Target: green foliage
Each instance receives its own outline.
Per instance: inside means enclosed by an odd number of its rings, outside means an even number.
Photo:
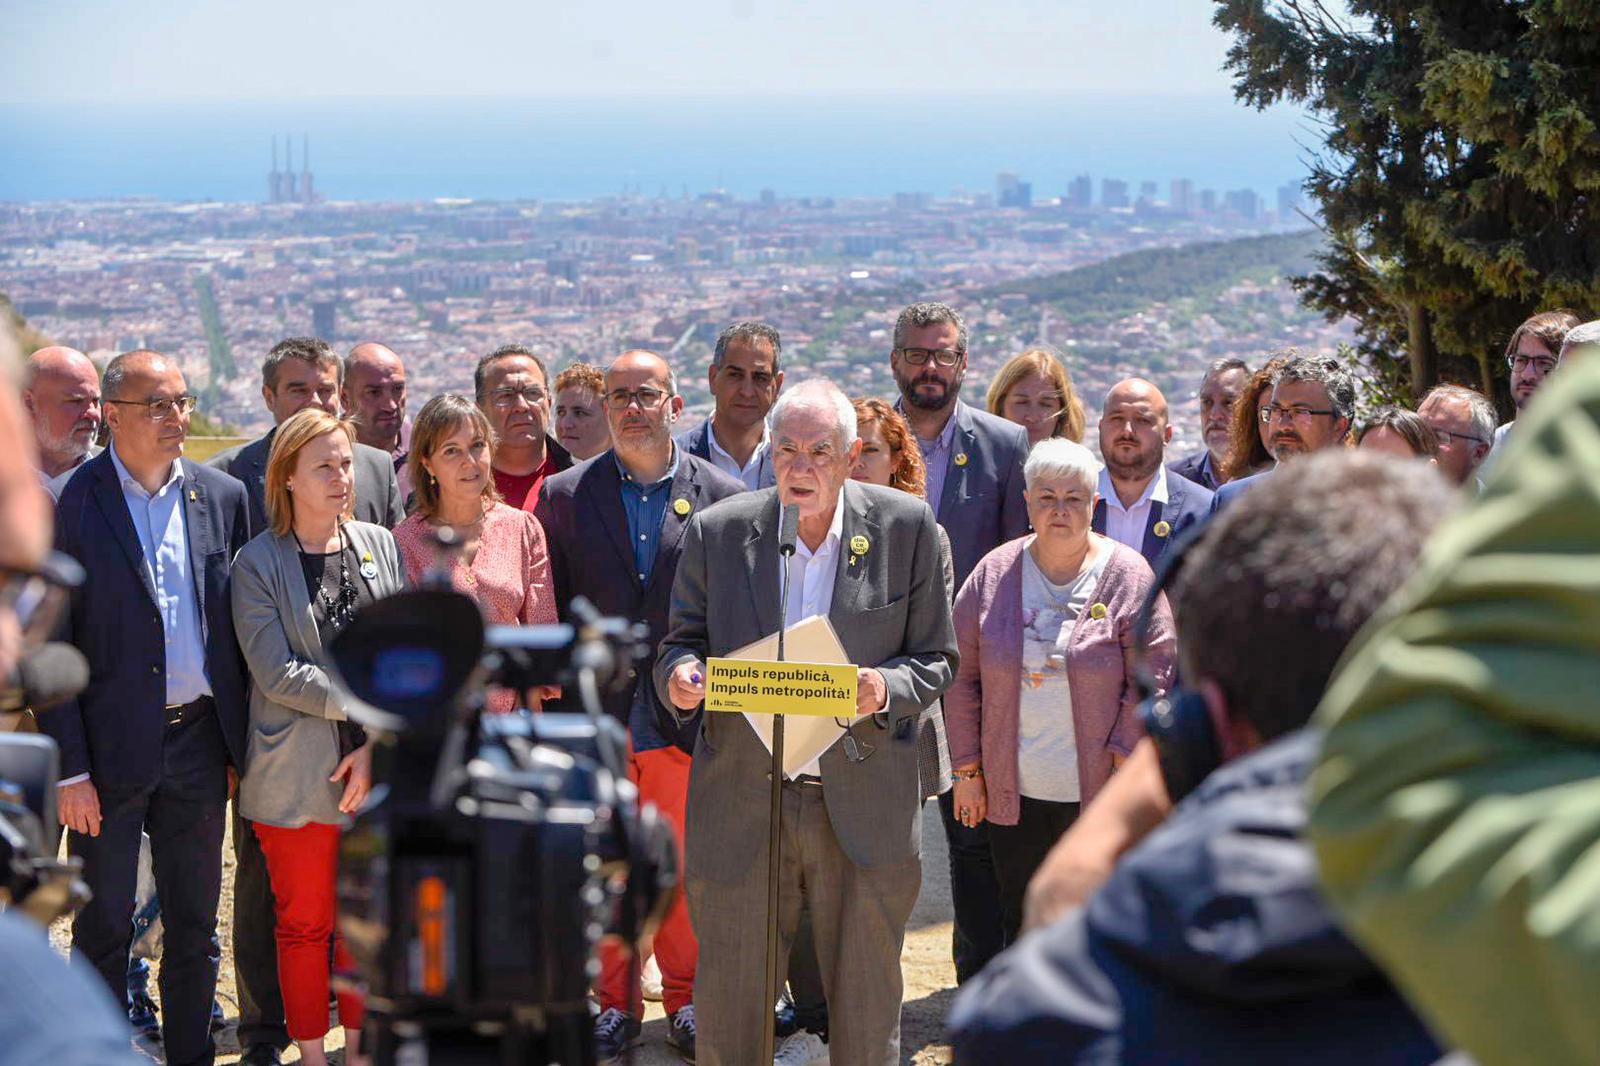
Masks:
[[[1600,220],[1591,201],[1600,184],[1600,6],[1590,0],[1348,0],[1335,15],[1319,0],[1218,0],[1214,22],[1234,37],[1227,59],[1238,101],[1259,108],[1286,101],[1308,109],[1322,141],[1306,189],[1319,204],[1330,240],[1317,271],[1296,280],[1304,302],[1331,318],[1355,317],[1361,358],[1382,377],[1397,368],[1399,382],[1415,397],[1439,380],[1466,381],[1508,402],[1502,352],[1511,330],[1531,313],[1557,307],[1600,308]]]
[[[197,298],[203,326],[206,334],[209,354],[210,378],[205,397],[214,400],[218,393],[217,384],[232,377],[238,372],[216,300],[210,273],[200,273],[193,278],[193,285]]]
[[[1311,269],[1324,240],[1315,230],[1187,245],[1181,247],[1143,249],[1068,271],[995,286],[978,295],[991,298],[1007,293],[1025,293],[1032,302],[1049,304],[1053,310],[1074,323],[1098,324],[1147,309],[1151,304],[1214,296],[1244,280],[1266,281]]]

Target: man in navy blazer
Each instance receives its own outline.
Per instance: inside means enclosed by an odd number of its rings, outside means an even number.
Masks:
[[[775,482],[766,417],[782,389],[781,338],[777,329],[759,321],[736,321],[724,329],[717,339],[707,380],[715,405],[714,413],[698,427],[676,437],[679,447],[741,481],[750,490],[771,487]]]
[[[230,561],[249,536],[245,490],[234,478],[181,458],[193,402],[176,361],[150,350],[120,354],[106,369],[103,386],[112,445],[80,468],[63,490],[56,521],[56,547],[82,563],[88,576],[69,613],[66,636],[87,658],[91,680],[81,695],[42,717],[41,724],[61,748],[59,813],[93,896],[73,922],[74,949],[94,965],[119,1001],[124,998],[141,829],[150,839],[165,929],[160,982],[166,1062],[209,1064],[215,1055],[209,1020],[220,954],[216,933],[226,803],[245,754],[247,715],[245,672],[233,625],[230,600]]]
[[[602,398],[614,448],[544,481],[535,515],[544,527],[559,611],[565,621],[572,597],[584,596],[604,614],[645,622],[652,647],[666,635],[672,589],[684,533],[691,517],[718,501],[745,491],[744,483],[675,444],[670,430],[684,404],[667,363],[654,352],[630,351],[617,358],[606,371]],[[629,726],[633,769],[642,800],[654,803],[681,838],[697,720],[683,724],[661,704],[647,669],[630,668],[631,685],[603,697],[606,711]],[[695,1035],[692,1004],[699,949],[682,896],[665,918],[654,939],[671,1042],[692,1061]],[[602,1010],[596,1021],[596,1051],[602,1062],[619,1053],[640,1032],[639,991],[621,950],[601,952],[601,972],[595,986]]]
[[[1127,379],[1114,386],[1106,396],[1099,425],[1100,448],[1106,464],[1100,474],[1097,502],[1092,519],[1092,529],[1140,552],[1152,568],[1174,539],[1208,514],[1213,494],[1205,488],[1177,474],[1163,465],[1166,446],[1172,435],[1167,402],[1157,387],[1141,379]]]
[[[1028,532],[1022,468],[1029,447],[1025,428],[962,403],[959,396],[968,366],[968,331],[960,315],[946,304],[930,302],[911,305],[899,313],[894,330],[891,370],[902,397],[896,405],[919,442],[927,468],[927,501],[950,540],[956,587],[960,587],[983,556],[1001,544]],[[951,791],[938,798],[948,843],[954,913],[953,953],[958,983],[977,973],[1004,945],[998,889],[985,824],[967,828],[955,819]]]

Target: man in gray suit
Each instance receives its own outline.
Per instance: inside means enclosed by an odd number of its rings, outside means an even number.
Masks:
[[[274,900],[261,848],[247,820],[239,817],[235,806],[232,834],[237,858],[233,939],[240,1008],[239,1037],[245,1066],[278,1064],[280,1052],[288,1043],[276,962]],[[251,537],[269,528],[265,504],[265,469],[277,425],[306,407],[315,406],[333,415],[339,415],[343,365],[325,340],[294,336],[274,344],[262,366],[262,396],[275,421],[274,429],[255,441],[221,452],[208,462],[245,484]],[[404,518],[403,502],[390,454],[358,443],[354,449],[355,519],[391,528]]]
[[[256,535],[268,527],[264,493],[266,466],[276,426],[305,407],[316,406],[338,417],[344,365],[325,341],[309,337],[292,337],[279,341],[269,352],[262,366],[262,396],[274,420],[274,429],[256,440],[218,453],[208,463],[242,481],[247,489],[251,533]],[[404,506],[391,456],[375,448],[357,443],[354,456],[356,483],[355,519],[392,528],[404,518]]]
[[[853,406],[833,384],[816,379],[789,391],[772,410],[776,487],[742,494],[696,515],[688,529],[675,580],[669,624],[653,674],[660,697],[684,720],[693,715],[703,700],[704,661],[776,632],[781,568],[789,566],[788,625],[816,613],[828,615],[858,673],[857,712],[869,716],[783,786],[781,830],[780,959],[787,959],[803,900],[811,914],[831,1020],[830,1060],[841,1066],[883,1066],[899,1062],[900,958],[905,928],[920,886],[920,799],[917,776],[917,719],[953,679],[957,656],[932,512],[915,496],[848,480],[859,447]],[[757,1060],[772,1009],[759,990],[765,978],[769,752],[740,715],[707,714],[703,720],[691,770],[684,885],[701,948],[696,988],[699,1063],[703,1066],[745,1066]],[[778,553],[781,506],[792,503],[801,509],[797,550],[786,565]]]
[[[949,536],[958,590],[985,553],[1028,532],[1022,469],[1029,448],[1024,427],[968,406],[959,399],[968,365],[968,330],[959,313],[943,303],[929,302],[910,305],[897,316],[890,367],[902,397],[897,406],[918,440],[927,466],[927,501]],[[954,921],[952,951],[958,984],[977,973],[1005,944],[998,887],[989,846],[987,825],[963,826],[955,817],[951,791],[938,799],[948,844]]]

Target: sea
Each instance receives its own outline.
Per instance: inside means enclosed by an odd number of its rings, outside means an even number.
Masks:
[[[1136,96],[870,96],[550,98],[358,98],[0,106],[0,201],[17,202],[142,197],[168,201],[255,201],[265,198],[274,138],[283,167],[290,141],[297,172],[308,140],[317,192],[330,200],[412,201],[438,199],[579,201],[620,194],[675,197],[721,190],[744,199],[770,189],[778,196],[886,197],[900,192],[943,196],[995,190],[997,173],[1009,172],[1030,183],[1035,200],[1064,195],[1075,176],[1089,174],[1097,203],[1104,177],[1127,181],[1133,198],[1144,181],[1157,183],[1157,199],[1167,200],[1172,179],[1191,179],[1196,191],[1253,188],[1270,207],[1279,186],[1304,179],[1317,135],[1302,113],[1284,107],[1258,112],[1236,104],[1229,95],[1175,96],[1157,92]]]

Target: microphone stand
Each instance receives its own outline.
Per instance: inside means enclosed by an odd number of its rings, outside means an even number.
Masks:
[[[780,713],[773,716],[770,779],[768,888],[766,945],[766,977],[764,982],[763,1035],[761,1064],[771,1064],[775,1055],[775,1038],[773,1012],[780,995],[778,918],[780,890],[780,837],[785,717]],[[780,544],[780,553],[783,563],[780,587],[780,624],[777,634],[776,662],[785,662],[785,633],[787,625],[787,602],[790,580],[789,561],[795,550],[791,544]]]

